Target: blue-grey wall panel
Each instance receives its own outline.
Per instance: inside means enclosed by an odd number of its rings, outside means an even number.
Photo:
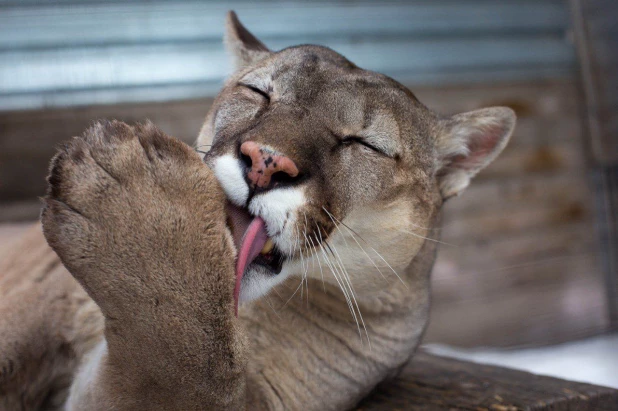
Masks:
[[[300,1],[225,2],[219,1],[24,1],[18,2],[0,1],[0,109],[8,110],[63,105],[74,105],[190,98],[213,95],[230,69],[221,41],[225,11],[234,8],[248,27],[275,50],[299,43],[318,43],[332,47],[363,67],[391,75],[408,83],[453,83],[475,81],[508,81],[569,75],[575,61],[572,47],[566,40],[568,14],[565,2],[552,0],[487,1],[483,0],[385,2],[351,1],[320,2]]]

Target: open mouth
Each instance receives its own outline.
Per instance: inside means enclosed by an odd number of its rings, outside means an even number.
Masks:
[[[274,275],[279,274],[282,268],[284,258],[280,251],[276,247],[272,239],[268,237],[264,220],[260,217],[250,215],[246,210],[228,203],[226,207],[228,215],[228,225],[230,226],[236,247],[238,251],[236,266],[236,284],[234,292],[235,306],[236,316],[238,312],[238,303],[242,278],[248,266],[252,264],[256,264],[265,268]]]

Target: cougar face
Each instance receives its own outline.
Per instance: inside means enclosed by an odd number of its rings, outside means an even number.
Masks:
[[[359,68],[338,53],[321,46],[297,46],[273,53],[248,32],[232,12],[228,17],[227,42],[237,59],[238,70],[229,78],[210,111],[197,142],[198,146],[212,145],[204,160],[214,171],[229,200],[230,224],[238,251],[238,282],[241,301],[257,298],[290,275],[322,278],[358,294],[373,292],[403,273],[426,239],[435,214],[445,199],[457,194],[466,187],[471,177],[495,158],[506,144],[516,121],[513,112],[506,108],[490,108],[444,118],[426,108],[403,86],[386,76]]]

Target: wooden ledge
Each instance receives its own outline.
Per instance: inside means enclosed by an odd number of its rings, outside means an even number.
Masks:
[[[358,410],[464,410],[487,411],[548,410],[556,411],[570,410],[618,411],[618,390],[594,385],[574,382],[493,366],[479,364],[442,357],[419,352],[397,378],[379,387],[359,405]]]

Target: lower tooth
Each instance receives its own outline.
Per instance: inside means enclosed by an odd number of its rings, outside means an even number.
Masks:
[[[260,253],[261,255],[268,254],[274,248],[274,244],[272,240],[272,239],[269,238],[264,245]]]

